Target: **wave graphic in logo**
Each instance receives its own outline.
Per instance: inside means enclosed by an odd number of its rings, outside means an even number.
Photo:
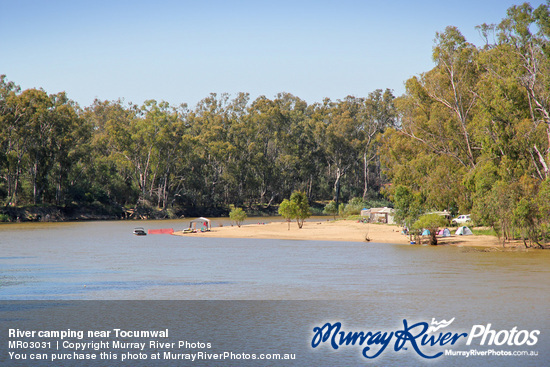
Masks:
[[[450,321],[442,320],[439,322],[436,321],[435,318],[432,318],[431,327],[430,325],[426,333],[435,332],[440,329],[444,328],[450,325],[455,319],[456,318],[452,318]]]

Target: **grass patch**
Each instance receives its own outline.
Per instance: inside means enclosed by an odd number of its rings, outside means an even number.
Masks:
[[[495,232],[493,228],[472,228],[472,233],[475,235],[485,235],[497,237],[497,233]]]

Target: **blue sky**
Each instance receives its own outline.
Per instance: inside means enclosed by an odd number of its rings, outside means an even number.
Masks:
[[[250,93],[252,100],[262,94],[272,99],[280,92],[289,92],[311,103],[320,102],[326,97],[336,100],[351,95],[362,97],[376,89],[391,88],[397,96],[404,92],[404,81],[433,67],[431,55],[435,33],[450,25],[457,26],[470,42],[481,44],[481,39],[474,27],[482,23],[498,23],[511,5],[519,5],[521,1],[504,0],[416,1],[368,0],[308,1],[304,0],[260,1],[161,0],[151,1],[86,1],[0,0],[0,73],[23,88],[41,87],[49,93],[65,92],[82,106],[89,106],[94,99],[111,100],[122,98],[126,101],[139,104],[148,99],[164,100],[174,105],[187,102],[191,107],[211,93]],[[531,1],[531,5],[538,6],[543,1]]]

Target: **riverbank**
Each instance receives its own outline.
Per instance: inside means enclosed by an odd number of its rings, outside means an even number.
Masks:
[[[187,236],[195,236],[219,238],[244,238],[298,240],[327,241],[344,241],[359,242],[409,244],[409,237],[401,234],[401,227],[393,225],[360,223],[356,221],[348,220],[329,221],[318,220],[316,221],[306,221],[302,229],[298,228],[296,222],[290,222],[290,228],[287,222],[281,222],[261,223],[244,225],[240,227],[234,226],[214,227],[208,232],[191,233],[175,232],[174,235]],[[501,244],[495,236],[481,235],[459,236],[452,231],[452,237],[438,238],[439,245],[450,245],[476,247],[501,247]]]
[[[0,207],[0,222],[11,222],[15,223],[28,222],[60,222],[83,221],[120,220],[150,220],[167,219],[190,218],[202,216],[215,217],[227,217],[229,212],[226,208],[219,207],[205,208],[190,208],[186,210],[166,209],[160,209],[151,205],[142,205],[131,208],[125,208],[115,203],[111,204],[96,203],[86,204],[72,204],[64,206],[48,205],[47,204],[41,205],[19,206],[20,207],[8,206]],[[275,206],[267,207],[257,206],[246,211],[251,216],[264,217],[277,215],[277,211]]]
[[[115,204],[109,205],[98,203],[93,203],[85,205],[79,204],[73,204],[65,206],[45,205],[26,206],[16,207],[8,206],[0,208],[0,221],[17,223],[24,222],[65,222],[88,221],[119,220],[136,220],[175,219],[177,216],[170,212],[152,207],[142,206],[130,209],[124,208]]]
[[[99,204],[90,204],[88,205],[73,205],[63,206],[47,205],[25,206],[17,207],[7,206],[0,208],[0,214],[3,222],[11,222],[15,223],[24,222],[58,222],[79,221],[102,220],[116,220],[124,218],[125,214],[123,208],[116,206],[111,206]]]

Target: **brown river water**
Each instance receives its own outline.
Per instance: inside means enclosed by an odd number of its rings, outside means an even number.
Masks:
[[[197,238],[163,235],[133,236],[133,227],[182,229],[188,227],[188,220],[172,221],[45,223],[0,224],[0,300],[8,301],[21,300],[129,300],[158,301],[165,300],[282,301],[281,307],[270,305],[270,318],[286,323],[286,317],[276,310],[290,307],[301,310],[295,317],[346,319],[349,323],[390,328],[400,324],[404,318],[426,320],[455,318],[465,330],[476,324],[491,324],[497,329],[537,329],[541,331],[539,343],[534,347],[536,351],[550,350],[550,251],[479,251],[459,247],[441,246],[437,247],[345,242]],[[532,360],[497,357],[495,365],[550,365],[549,352]],[[487,365],[492,359],[448,359],[446,365]],[[265,313],[255,314],[252,309],[249,317],[263,318]],[[388,366],[397,357],[387,357]],[[398,359],[394,363],[408,365]]]

